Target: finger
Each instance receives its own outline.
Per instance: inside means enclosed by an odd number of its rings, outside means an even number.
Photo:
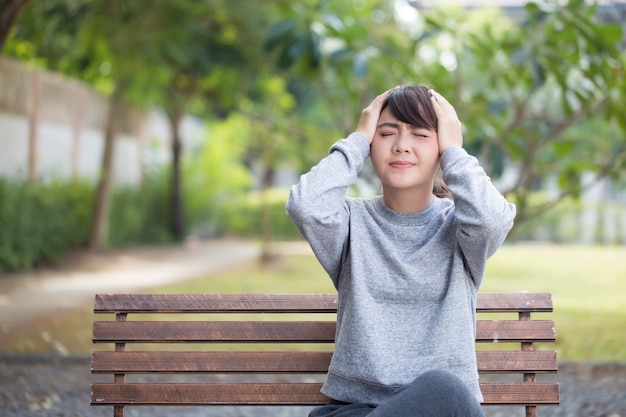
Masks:
[[[431,89],[432,93],[432,102],[436,112],[439,111],[447,113],[453,112],[456,113],[454,106],[447,101],[442,95]]]
[[[393,89],[389,89],[375,97],[373,101],[368,105],[368,108],[372,110],[379,110],[382,108],[383,104],[390,94]]]
[[[375,101],[379,101],[381,102],[385,100],[391,93],[395,88],[394,86],[394,88],[386,90],[386,91],[380,94],[376,97]]]
[[[443,112],[443,108],[441,104],[442,104],[439,98],[443,99],[444,98],[433,90],[430,90],[431,95],[431,99],[433,106],[434,109],[436,113],[440,113]]]
[[[431,92],[431,96],[435,102],[442,104],[449,104],[449,102],[439,93],[434,90],[431,89],[430,92]]]

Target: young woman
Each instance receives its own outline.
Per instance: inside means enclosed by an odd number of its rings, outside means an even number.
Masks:
[[[313,410],[309,417],[368,417],[483,416],[475,353],[475,315],[476,297],[484,274],[486,261],[502,243],[513,224],[515,209],[495,188],[475,158],[462,149],[462,128],[454,108],[439,94],[425,86],[400,86],[379,95],[363,110],[356,131],[333,145],[329,154],[293,186],[286,206],[288,214],[311,247],[338,290],[338,307],[335,351],[322,392],[331,399],[330,404]],[[347,198],[346,189],[354,183],[368,156],[382,185],[382,196],[367,198]],[[450,198],[438,197],[436,176],[440,167]]]

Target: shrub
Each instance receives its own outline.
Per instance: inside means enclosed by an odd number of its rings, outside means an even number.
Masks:
[[[114,190],[110,214],[108,242],[110,246],[118,247],[131,245],[164,243],[174,241],[169,226],[170,208],[169,188],[167,184],[165,175],[160,174],[148,177],[140,188],[132,187],[121,187]]]
[[[95,192],[93,185],[83,181],[57,182],[49,183],[20,181],[0,179],[0,272],[28,269],[39,265],[56,261],[63,253],[69,249],[85,246],[88,240]],[[136,244],[151,244],[167,242],[172,240],[169,228],[169,191],[159,177],[148,179],[141,188],[124,187],[115,189],[113,193],[109,226],[109,245],[114,246],[126,246]]]
[[[232,200],[227,204],[222,206],[219,210],[219,215],[222,220],[220,230],[222,234],[226,233],[244,237],[258,237],[262,235],[261,215],[261,211],[263,199],[261,193],[250,193]],[[285,207],[288,191],[283,189],[271,189],[266,192],[265,199],[266,209],[267,209],[273,235],[273,240],[293,240],[301,238],[300,234],[286,214]]]
[[[82,245],[87,241],[91,208],[92,187],[85,182],[75,181],[63,183],[29,183],[25,181],[0,180],[0,264],[0,272],[28,268],[47,262],[53,262],[68,248]]]

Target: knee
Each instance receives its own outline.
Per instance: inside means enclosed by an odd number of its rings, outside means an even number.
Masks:
[[[463,382],[456,375],[449,371],[445,370],[436,369],[432,369],[421,374],[418,378],[426,381],[432,381],[433,383],[448,384],[452,384],[458,382]]]
[[[461,379],[451,372],[444,370],[438,370],[430,370],[422,374],[415,380],[415,384],[420,385],[427,385],[433,390],[445,396],[453,395],[458,398],[471,395],[467,386]]]

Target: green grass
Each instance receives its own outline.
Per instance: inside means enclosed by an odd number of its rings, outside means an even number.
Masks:
[[[482,292],[513,291],[552,292],[555,312],[550,316],[555,320],[557,332],[556,348],[561,360],[626,361],[626,247],[532,245],[514,245],[503,247],[490,259]]]
[[[555,312],[549,316],[556,321],[557,332],[557,349],[560,360],[626,361],[626,247],[565,246],[520,244],[504,246],[490,259],[482,291],[487,292],[511,291],[552,292]],[[332,284],[313,256],[290,255],[265,268],[256,262],[249,262],[217,274],[168,286],[152,288],[145,292],[160,293],[243,293],[250,292],[271,293],[334,292]],[[0,339],[0,352],[53,352],[65,349],[70,352],[83,354],[92,350],[90,326],[94,318],[89,304],[79,309],[50,316],[22,328],[19,332]]]
[[[311,293],[334,292],[334,287],[317,260],[311,255],[292,255],[279,257],[275,262],[265,265],[255,261],[233,268],[221,273],[198,279],[152,289],[145,292],[158,293]]]

